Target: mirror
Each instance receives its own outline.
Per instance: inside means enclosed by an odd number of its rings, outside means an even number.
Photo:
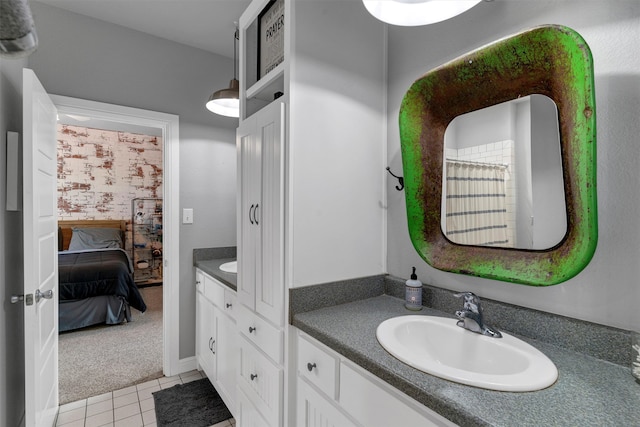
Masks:
[[[481,109],[455,117],[447,127],[444,136],[444,147],[442,205],[442,231],[449,240],[458,244],[527,249],[547,249],[559,244],[566,234],[566,215],[557,110],[554,101],[543,95],[535,94]]]
[[[409,234],[413,245],[422,258],[433,267],[446,271],[535,286],[546,286],[563,282],[579,273],[591,261],[597,242],[596,157],[595,101],[592,56],[587,44],[579,34],[569,28],[554,24],[534,28],[500,40],[462,56],[429,72],[412,84],[402,102],[399,121]],[[556,104],[562,179],[562,189],[565,224],[559,242],[548,241],[540,248],[512,248],[456,243],[443,234],[442,220],[443,174],[446,130],[456,117],[535,94],[544,95]],[[530,150],[537,150],[540,144],[534,143]]]

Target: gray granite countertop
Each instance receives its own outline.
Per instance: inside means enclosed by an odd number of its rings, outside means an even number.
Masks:
[[[515,393],[486,390],[456,383],[423,373],[397,360],[383,349],[376,339],[376,328],[384,320],[401,315],[416,314],[405,309],[402,300],[386,294],[365,299],[293,314],[292,324],[393,386],[452,421],[462,426],[640,426],[640,385],[631,377],[630,368],[545,342],[513,334],[544,352],[558,366],[559,378],[554,385],[536,392]],[[417,314],[451,317],[443,312],[425,307]]]
[[[237,274],[225,272],[219,269],[222,264],[236,260],[236,247],[227,247],[223,248],[215,248],[195,249],[193,255],[193,265],[235,291],[237,291]]]
[[[227,262],[235,261],[235,258],[223,258],[221,259],[208,260],[196,261],[195,266],[201,270],[235,291],[237,291],[237,274],[225,272],[219,269],[219,266]]]

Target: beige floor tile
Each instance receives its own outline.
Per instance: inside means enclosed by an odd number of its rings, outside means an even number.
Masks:
[[[113,398],[113,394],[112,392],[108,392],[103,394],[91,397],[87,399],[87,403],[88,405],[107,400],[111,400]]]
[[[85,423],[85,427],[99,427],[107,425],[112,425],[114,421],[114,414],[112,410],[104,412],[95,415],[87,417]]]
[[[159,382],[156,378],[155,380],[148,381],[144,383],[138,384],[136,387],[138,391],[140,391],[149,388],[155,387],[159,387]]]
[[[141,400],[140,402],[141,412],[145,412],[149,410],[155,409],[155,402],[153,398],[148,398],[150,399]]]
[[[113,412],[113,400],[103,400],[105,401],[98,402],[87,406],[86,413],[87,417],[93,416],[107,411]]]
[[[180,376],[178,375],[174,375],[176,376],[167,377],[163,377],[158,379],[158,380],[161,385],[166,383],[178,381],[180,380]]]
[[[76,409],[80,408],[85,407],[87,403],[87,399],[83,399],[78,401],[69,403],[64,405],[60,406],[59,411],[59,413],[67,412]]]
[[[138,391],[138,398],[140,401],[145,400],[152,398],[153,398],[152,393],[153,393],[160,390],[161,389],[159,384]]]
[[[140,413],[140,406],[138,402],[134,403],[120,407],[114,409],[114,418],[116,422],[123,419],[128,418]]]
[[[142,415],[143,421],[145,426],[152,423],[156,422],[156,415],[155,410],[151,410],[149,411],[143,412]]]
[[[143,423],[141,414],[136,414],[136,415],[120,420],[116,420],[114,424],[114,427],[143,427]]]
[[[138,402],[138,396],[137,391],[136,393],[132,393],[117,397],[114,397],[113,401],[113,405],[114,409],[129,405],[129,404]]]
[[[131,386],[126,388],[114,391],[113,392],[113,398],[118,397],[137,392],[136,386]]]
[[[84,419],[80,419],[78,420],[70,421],[70,422],[63,424],[56,424],[56,426],[63,427],[84,427]]]
[[[182,383],[180,379],[177,379],[177,380],[170,382],[162,383],[161,386],[162,389],[166,389],[174,386],[175,385],[180,384]]]
[[[86,408],[82,407],[63,412],[58,415],[57,424],[58,426],[65,425],[78,420],[82,420],[85,418]]]

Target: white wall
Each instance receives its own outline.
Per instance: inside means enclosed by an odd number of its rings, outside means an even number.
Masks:
[[[389,27],[388,155],[392,170],[402,170],[397,120],[400,102],[405,92],[414,81],[427,71],[475,48],[533,26],[552,23],[569,26],[581,34],[590,46],[594,58],[597,125],[599,243],[593,260],[581,273],[567,282],[551,287],[539,288],[488,280],[438,271],[427,265],[417,254],[410,242],[407,229],[404,193],[389,190],[388,211],[388,272],[407,278],[412,265],[416,265],[419,278],[425,282],[454,290],[471,290],[485,297],[627,329],[632,327],[631,313],[637,310],[640,282],[640,231],[637,214],[640,210],[640,188],[638,175],[640,122],[637,117],[640,106],[640,57],[637,53],[640,39],[640,2],[634,0],[609,2],[595,1],[496,1],[481,3],[463,15],[441,23],[417,28]],[[393,188],[390,180],[387,188]]]
[[[214,115],[204,108],[204,103],[212,91],[226,86],[233,69],[233,60],[200,50],[32,1],[32,9],[40,41],[39,49],[29,57],[29,67],[33,69],[49,93],[174,114],[180,117],[180,207],[194,208],[194,225],[182,225],[180,231],[180,283],[173,286],[180,286],[180,359],[195,355],[195,302],[192,249],[198,247],[235,246],[235,130],[238,120]]]
[[[0,247],[0,300],[2,304],[0,308],[0,425],[14,427],[24,422],[24,326],[23,322],[24,304],[10,304],[10,296],[22,294],[23,272],[21,268],[11,268],[11,266],[21,266],[23,261],[22,213],[18,211],[6,212],[6,131],[22,132],[22,69],[27,59],[11,60],[0,58],[0,236],[0,241],[4,243]]]
[[[385,271],[384,213],[385,145],[385,33],[383,25],[369,14],[360,2],[349,1],[315,0],[294,2],[290,87],[288,156],[290,176],[287,195],[291,206],[287,240],[292,267],[290,285],[294,287],[379,274]]]

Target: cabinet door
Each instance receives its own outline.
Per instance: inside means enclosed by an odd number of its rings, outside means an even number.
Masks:
[[[204,296],[201,292],[197,292],[196,311],[196,352],[198,363],[209,379],[213,382],[215,381],[215,355],[216,347],[215,326],[214,307]]]
[[[261,166],[261,145],[255,117],[246,121],[237,129],[237,141],[239,156],[238,168],[240,203],[239,209],[238,236],[239,247],[238,262],[239,267],[237,289],[239,301],[251,309],[255,309],[255,288],[257,272],[258,256],[259,222],[256,224],[256,211],[260,209],[261,199],[260,184],[262,171]]]
[[[256,114],[260,133],[261,147],[262,178],[261,183],[262,204],[257,210],[257,218],[260,224],[260,236],[257,242],[260,252],[261,262],[257,263],[258,273],[256,282],[255,311],[277,325],[282,326],[284,317],[283,312],[284,290],[283,264],[284,250],[284,132],[285,107],[284,103],[274,103]]]
[[[222,313],[222,311],[216,308],[215,312],[217,331],[216,335],[217,339],[216,346],[217,351],[216,356],[216,387],[231,412],[235,414],[236,400],[236,389],[238,370],[238,363],[240,355],[238,344],[238,333],[235,322],[228,316]]]
[[[356,425],[343,413],[315,390],[302,379],[298,379],[297,408],[297,415],[296,427],[356,427]]]
[[[283,322],[283,289],[283,236],[284,210],[283,197],[284,175],[284,103],[273,103],[242,123],[237,132],[237,141],[239,153],[239,166],[240,218],[238,230],[240,248],[239,257],[238,297],[241,303],[261,314],[275,324],[281,326]]]

